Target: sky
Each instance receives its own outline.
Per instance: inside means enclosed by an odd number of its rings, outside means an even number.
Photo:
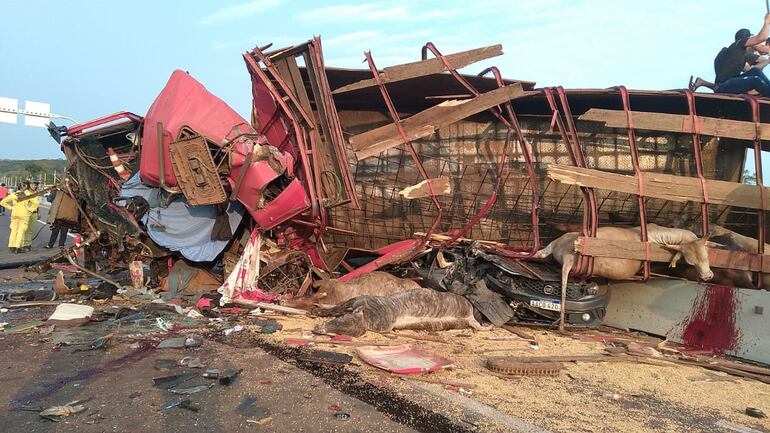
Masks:
[[[500,43],[506,54],[465,68],[462,72],[475,73],[493,64],[499,67],[505,77],[535,81],[539,86],[562,85],[568,88],[603,88],[622,84],[635,89],[676,89],[685,87],[691,74],[713,79],[713,59],[720,48],[732,42],[734,31],[745,26],[755,33],[761,28],[766,3],[760,0],[733,0],[729,2],[710,0],[557,0],[393,1],[359,2],[354,1],[218,0],[99,2],[79,0],[3,0],[0,43],[0,97],[49,102],[53,112],[84,121],[122,110],[143,115],[175,68],[185,70],[248,119],[251,100],[250,84],[241,53],[272,42],[276,48],[300,43],[318,34],[322,38],[326,66],[365,68],[363,52],[370,49],[379,68],[419,59],[422,45],[431,40],[444,54]],[[22,126],[0,123],[0,159],[61,158],[62,154],[45,129]]]

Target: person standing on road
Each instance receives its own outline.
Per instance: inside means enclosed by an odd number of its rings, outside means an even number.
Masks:
[[[40,197],[34,197],[27,200],[34,203],[34,211],[30,214],[27,229],[25,233],[22,248],[22,252],[26,252],[31,251],[32,247],[31,244],[35,229],[37,225],[38,217],[38,211],[40,203]],[[40,182],[34,180],[27,182],[27,190],[25,191],[25,195],[31,195],[36,193]]]
[[[58,245],[60,248],[64,248],[69,228],[66,222],[59,219],[55,219],[51,226],[51,234],[48,243],[45,248],[49,249],[53,248],[55,242],[58,236]],[[49,200],[50,202],[54,201],[57,194],[61,194],[57,190]]]
[[[6,187],[5,183],[0,183],[0,200],[1,200],[7,197],[10,193],[8,187]],[[1,206],[0,207],[0,215],[5,215],[5,207]]]
[[[24,197],[23,191],[19,190],[17,192],[9,195],[0,201],[0,206],[5,208],[11,210],[11,221],[10,225],[11,231],[8,244],[9,250],[13,253],[21,253],[25,234],[27,230],[31,214],[36,211],[39,204],[36,200],[28,200],[20,201],[20,198]]]

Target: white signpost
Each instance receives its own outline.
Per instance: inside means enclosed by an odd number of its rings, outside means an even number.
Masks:
[[[65,119],[77,123],[74,119],[66,116],[55,114],[50,112],[50,105],[49,103],[24,100],[24,110],[18,108],[18,100],[6,97],[0,97],[0,123],[18,124],[18,115],[24,115],[24,125],[36,127],[47,128],[51,119],[56,118]]]

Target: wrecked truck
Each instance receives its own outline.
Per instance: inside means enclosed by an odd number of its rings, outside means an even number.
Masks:
[[[748,273],[758,287],[762,282],[763,197],[758,203],[761,187],[740,184],[748,147],[755,147],[755,165],[761,174],[761,137],[740,129],[762,123],[758,113],[765,102],[755,98],[697,94],[688,91],[632,91],[621,86],[613,89],[535,88],[535,82],[505,79],[495,67],[477,75],[461,75],[456,69],[503,54],[500,45],[444,55],[430,42],[423,47],[421,61],[378,69],[370,52],[365,55],[369,70],[338,69],[324,66],[320,37],[298,45],[267,52],[267,48],[256,48],[242,55],[251,76],[253,103],[251,119],[247,122],[183,72],[176,71],[145,117],[134,116],[134,132],[118,150],[117,163],[123,163],[131,178],[123,179],[109,162],[108,148],[100,156],[102,175],[114,186],[100,190],[151,209],[137,223],[146,232],[130,242],[115,239],[136,233],[129,226],[122,231],[108,218],[83,229],[97,232],[108,249],[122,254],[127,243],[152,241],[160,251],[143,257],[182,254],[185,258],[208,259],[212,256],[226,263],[237,257],[252,226],[263,232],[277,246],[302,257],[305,273],[293,279],[298,296],[307,292],[320,271],[339,275],[342,280],[381,268],[416,267],[426,282],[434,281],[444,291],[453,283],[434,273],[436,259],[426,260],[425,249],[448,251],[468,240],[484,240],[488,256],[482,262],[495,263],[492,272],[476,278],[477,258],[462,252],[462,280],[469,297],[480,281],[499,297],[489,304],[489,316],[508,316],[543,324],[553,324],[554,311],[562,310],[559,296],[553,292],[554,265],[530,259],[546,243],[568,230],[582,233],[576,246],[579,259],[567,304],[567,323],[594,326],[602,320],[608,300],[604,284],[594,293],[591,259],[596,256],[622,257],[644,261],[640,282],[683,278],[655,265],[670,262],[673,254],[645,241],[619,246],[594,237],[599,225],[683,227],[703,235],[717,227],[745,237],[755,236],[755,251],[709,250],[711,266]],[[241,216],[230,223],[233,240],[220,248],[204,237],[215,226],[195,226],[201,245],[175,243],[161,235],[173,236],[174,219],[162,212],[164,205],[188,200],[187,205],[211,207],[207,219],[224,221],[233,212]],[[537,291],[515,300],[504,286],[515,284],[514,277],[533,281]],[[138,199],[132,183],[163,197],[147,204]],[[79,145],[78,126],[67,131],[63,147]],[[682,187],[675,195],[659,185],[666,182]],[[506,259],[510,265],[488,260],[492,256]],[[725,130],[727,122],[741,131]],[[80,157],[69,150],[68,160]]]

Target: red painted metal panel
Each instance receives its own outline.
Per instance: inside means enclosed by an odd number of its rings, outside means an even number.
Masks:
[[[109,115],[87,122],[75,125],[71,127],[67,128],[67,135],[71,137],[76,137],[85,132],[90,132],[99,128],[102,127],[120,123],[120,121],[129,122],[133,122],[137,124],[142,121],[142,117],[133,113],[122,111],[124,112],[119,112]]]
[[[304,187],[298,179],[294,179],[282,193],[262,209],[250,212],[252,216],[263,230],[268,230],[287,220],[298,215],[310,207],[310,203]]]
[[[176,70],[172,74],[164,88],[150,107],[145,118],[145,125],[142,144],[140,173],[143,181],[157,187],[160,183],[160,166],[157,155],[159,144],[163,147],[164,172],[165,184],[171,187],[177,184],[168,150],[168,144],[175,140],[182,126],[188,126],[211,141],[221,146],[240,133],[255,133],[246,120],[220,99],[206,90],[205,87],[184,71]],[[156,127],[158,122],[163,123],[163,144],[158,143]]]

